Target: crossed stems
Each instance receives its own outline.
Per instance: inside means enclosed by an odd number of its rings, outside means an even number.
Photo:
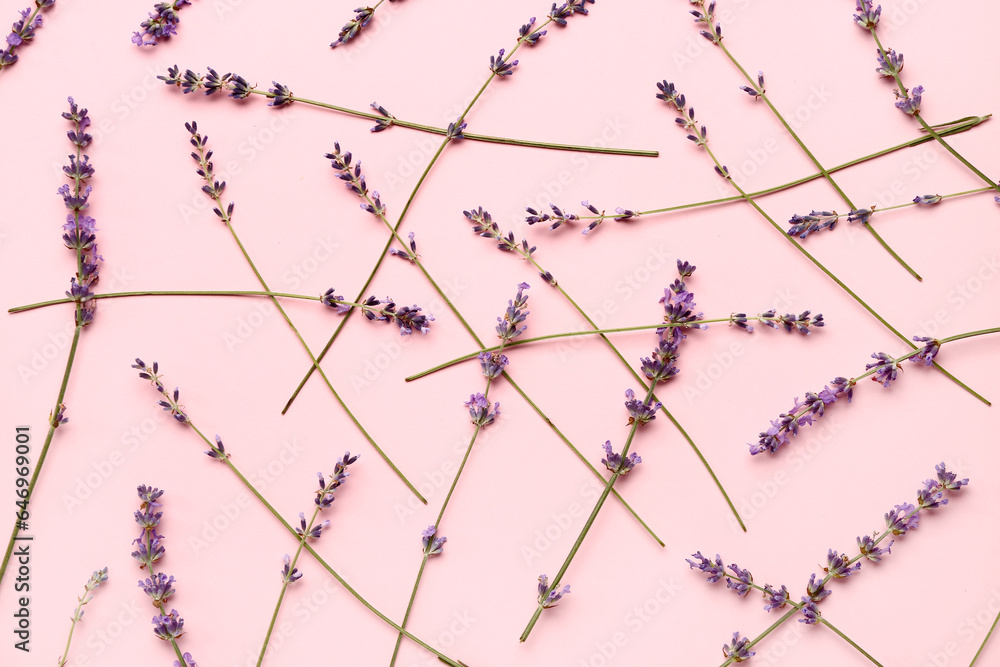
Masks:
[[[705,141],[700,143],[713,162],[717,172],[725,178],[739,194],[742,199],[748,203],[790,243],[803,255],[831,279],[891,332],[906,343],[911,349],[916,349],[915,345],[905,336],[896,329],[866,302],[801,245],[796,239],[786,233],[774,219],[729,175],[728,170],[717,158],[708,143]],[[950,373],[936,362],[932,365],[947,377],[988,406],[991,402]],[[925,129],[929,129],[929,133],[934,133],[930,126],[925,125]]]
[[[295,530],[259,492],[232,462],[230,456],[202,433],[185,414],[185,423],[209,446],[214,454],[213,459],[220,461],[235,475],[249,492],[272,514],[299,544],[299,550],[303,549],[312,555],[316,562],[332,576],[356,599],[381,620],[452,667],[464,667],[461,663],[446,656],[398,625],[370,603],[352,587],[307,543],[303,541]],[[170,392],[164,392],[160,395],[175,408],[180,408],[174,404]]]
[[[619,466],[607,480],[603,491],[566,558],[548,588],[549,591],[557,591],[564,575],[578,551],[618,478],[623,474]],[[540,595],[537,607],[520,638],[520,642],[526,641],[545,607],[546,595]],[[641,422],[637,418],[632,424],[624,446],[620,455],[622,461],[626,461],[630,446]],[[643,401],[647,406],[654,398],[653,383],[649,388]]]
[[[216,204],[215,212],[229,230],[249,266],[266,292],[271,291],[252,260],[231,223],[232,202],[227,209],[220,200],[223,187],[213,182],[212,166],[208,159],[211,155],[206,155],[205,144],[200,135],[196,134],[196,126],[192,125],[188,127],[194,137],[192,141],[198,153],[200,168],[199,173],[208,184],[202,188]],[[314,369],[318,371],[329,390],[354,424],[365,438],[399,478],[422,503],[426,504],[426,500],[375,441],[349,408],[333,386],[306,342],[275,296],[269,296],[270,299],[303,347],[312,362],[310,372]],[[363,293],[354,301],[360,303]],[[355,309],[352,305],[348,315]]]
[[[993,189],[1000,193],[1000,185],[991,179],[973,165],[944,140],[941,135],[920,116],[919,108],[915,108],[911,115],[916,118],[926,132],[944,148],[978,177],[988,184]],[[903,84],[898,71],[893,70],[892,77],[903,99],[909,99],[908,89]],[[874,40],[882,58],[887,59],[888,55],[879,38],[874,27],[868,29]]]
[[[847,205],[854,211],[857,207],[831,176],[829,171],[822,165],[767,97],[763,86],[759,81],[752,78],[727,48],[723,42],[722,36],[718,33],[712,13],[705,5],[705,0],[697,0],[696,4],[700,7],[703,13],[702,19],[695,20],[706,24],[706,29],[711,35],[713,44],[719,47],[729,60],[740,72],[759,98],[763,100],[773,114],[814,165],[819,169],[821,174],[836,191]],[[918,281],[922,280],[921,276],[904,261],[882,238],[872,227],[867,225],[863,225],[889,254]]]
[[[690,323],[665,321],[655,324],[603,329],[596,329],[581,331],[563,332],[515,340],[508,344],[509,347],[536,342],[571,337],[642,331],[653,329],[680,328],[695,328],[696,324],[720,323],[725,322],[733,324],[733,316],[723,318],[699,319],[695,322]],[[442,363],[438,365],[405,378],[408,383],[449,367],[476,358],[481,352],[476,351]],[[783,321],[780,316],[767,317],[763,315],[749,316],[746,319],[762,323]],[[481,350],[487,352],[499,350],[499,345]]]

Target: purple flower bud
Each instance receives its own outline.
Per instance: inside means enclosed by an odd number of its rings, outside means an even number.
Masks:
[[[544,609],[548,609],[557,605],[563,596],[571,593],[569,585],[564,586],[562,590],[550,589],[548,583],[548,579],[547,575],[543,574],[539,576],[538,593],[538,602]]]
[[[443,551],[443,547],[447,540],[444,536],[436,537],[437,530],[436,526],[432,525],[421,532],[422,538],[423,551],[427,556],[440,555]]]
[[[725,657],[733,662],[743,662],[749,660],[756,652],[748,650],[750,641],[747,637],[740,637],[740,632],[734,632],[732,641],[728,644],[724,644],[722,648]]]

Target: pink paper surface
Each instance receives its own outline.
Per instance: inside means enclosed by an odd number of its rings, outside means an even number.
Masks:
[[[711,146],[742,186],[755,191],[816,171],[764,105],[739,91],[740,73],[705,39],[679,1],[597,5],[518,54],[515,75],[493,82],[468,116],[469,132],[547,141],[659,150],[659,158],[599,156],[461,141],[448,147],[417,194],[401,232],[414,232],[425,267],[484,341],[521,281],[531,283],[527,336],[585,329],[587,324],[530,266],[473,234],[462,210],[483,205],[501,227],[539,247],[534,257],[596,322],[607,328],[656,323],[678,258],[698,265],[688,284],[706,318],[766,310],[822,312],[829,326],[807,337],[761,328],[751,335],[721,323],[691,335],[681,348],[680,375],[656,392],[709,460],[748,525],[742,532],[691,447],[662,413],[634,438],[644,463],[616,486],[667,544],[660,548],[613,498],[607,502],[565,577],[573,592],[543,616],[524,645],[517,639],[535,608],[536,577],[557,571],[602,489],[596,480],[508,383],[499,379],[490,391],[503,413],[478,439],[442,525],[446,551],[428,564],[408,628],[435,648],[470,665],[717,665],[734,630],[753,638],[776,620],[755,592],[744,600],[689,569],[685,559],[698,550],[750,569],[758,583],[786,584],[796,601],[832,548],[854,555],[856,537],[883,528],[883,513],[914,496],[941,460],[971,482],[947,507],[928,513],[883,562],[831,587],[822,614],[887,667],[968,665],[1000,608],[995,509],[1000,503],[996,413],[936,371],[911,363],[889,390],[866,381],[775,456],[749,456],[747,444],[793,401],[838,376],[859,376],[873,351],[899,355],[909,349],[803,257],[744,202],[606,223],[589,236],[524,223],[525,206],[658,208],[733,194],[655,95],[660,80],[674,81],[708,127]],[[70,421],[58,429],[30,505],[30,654],[15,649],[16,565],[0,588],[0,665],[54,665],[84,583],[95,568],[110,569],[74,636],[68,665],[170,665],[175,655],[151,630],[152,606],[134,582],[144,576],[131,556],[138,483],[163,488],[163,569],[178,579],[171,604],[186,620],[181,645],[204,667],[254,665],[280,588],[281,557],[297,544],[190,432],[156,407],[156,391],[136,378],[132,359],[156,360],[200,430],[221,436],[234,460],[288,521],[311,508],[317,470],[328,472],[345,449],[362,455],[327,516],[333,525],[315,547],[372,605],[401,620],[420,560],[420,531],[433,522],[473,429],[462,401],[485,385],[475,361],[405,384],[403,378],[477,347],[415,266],[389,256],[370,290],[435,315],[431,334],[412,337],[353,316],[322,366],[353,413],[429,500],[422,507],[378,456],[316,377],[284,417],[279,411],[311,362],[280,316],[264,298],[151,297],[105,300],[81,339],[65,402]],[[0,74],[3,97],[0,174],[7,211],[0,224],[4,307],[62,297],[75,263],[61,242],[60,166],[71,149],[61,115],[71,94],[93,117],[91,209],[105,262],[97,291],[261,289],[228,232],[211,212],[190,158],[186,120],[208,135],[242,242],[274,292],[357,294],[388,235],[336,178],[324,156],[337,140],[359,160],[394,221],[441,138],[401,128],[371,134],[371,122],[299,104],[272,110],[263,101],[184,95],[156,80],[171,65],[239,73],[262,88],[277,79],[299,96],[364,110],[375,99],[398,117],[443,127],[455,119],[489,74],[488,57],[515,44],[518,26],[549,11],[545,2],[466,3],[420,0],[383,4],[362,36],[333,51],[328,47],[356,3],[298,6],[203,0],[183,9],[177,37],[143,50],[128,41],[152,3],[58,1],[17,64]],[[893,108],[892,86],[875,74],[875,45],[851,20],[854,4],[724,0],[718,5],[727,46],[751,73],[764,70],[768,96],[826,167],[917,137],[918,123]],[[815,235],[803,244],[905,335],[945,336],[999,325],[1000,307],[997,206],[988,193],[877,215],[872,224],[925,279],[913,280],[855,223]],[[982,72],[995,60],[996,6],[984,2],[961,13],[926,2],[887,0],[878,34],[906,57],[905,81],[926,86],[922,115],[933,123],[1000,110],[1000,92]],[[599,339],[583,337],[511,349],[511,375],[568,439],[599,467],[605,439],[620,450],[628,433],[623,393],[640,387]],[[305,555],[283,605],[266,664],[388,665],[396,635]],[[4,417],[0,494],[5,537],[14,511],[14,427],[31,426],[33,464],[41,449],[73,330],[71,305],[1,317]],[[983,186],[942,148],[932,142],[835,174],[858,205],[882,207]],[[750,665],[858,666],[872,664],[826,628],[792,621],[760,643]],[[981,337],[945,346],[937,360],[984,397],[1000,401],[999,338]],[[818,181],[759,200],[780,225],[796,212],[847,208],[828,184]],[[947,140],[973,163],[996,178],[999,128],[995,120]],[[311,301],[284,302],[285,309],[315,353],[321,349],[340,317]],[[611,337],[634,368],[656,343],[651,332]],[[404,640],[399,666],[440,664],[431,654]],[[1000,665],[996,638],[976,664]],[[14,19],[21,4],[4,1],[0,16]]]

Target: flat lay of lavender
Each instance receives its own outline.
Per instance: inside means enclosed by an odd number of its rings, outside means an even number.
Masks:
[[[134,665],[256,667],[320,661],[390,667],[719,665],[842,667],[973,667],[1000,664],[1000,574],[981,564],[1000,548],[994,513],[1000,494],[1000,163],[997,158],[999,94],[972,64],[995,62],[998,6],[974,6],[963,21],[925,0],[852,0],[791,6],[772,0],[644,0],[624,7],[591,0],[460,5],[452,0],[398,0],[285,8],[228,0],[161,2],[30,0],[0,8],[12,24],[0,48],[0,176],[10,209],[0,222],[0,254],[4,259],[5,457],[0,492],[8,504],[0,573],[1,665],[75,667]]]

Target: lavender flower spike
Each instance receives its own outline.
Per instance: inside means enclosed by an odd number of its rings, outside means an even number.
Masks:
[[[501,414],[499,407],[499,402],[495,403],[492,409],[486,397],[481,393],[471,394],[469,400],[463,404],[468,408],[472,423],[480,427],[485,427],[493,423],[497,417]]]
[[[422,539],[423,551],[427,556],[440,555],[443,551],[443,547],[448,538],[443,536],[437,537],[437,526],[431,525],[421,533]]]
[[[542,606],[543,609],[548,609],[557,605],[563,596],[571,592],[569,585],[564,586],[562,590],[550,589],[548,583],[548,579],[547,575],[543,574],[539,576],[538,593],[538,601]]]
[[[517,337],[527,329],[526,325],[520,326],[525,320],[530,311],[523,310],[529,297],[523,293],[530,287],[527,283],[520,283],[515,298],[508,302],[508,306],[503,317],[497,317],[498,324],[496,330],[500,339],[506,343]]]
[[[5,38],[6,48],[0,50],[0,72],[4,68],[12,65],[17,62],[18,56],[15,52],[18,47],[28,43],[34,39],[36,29],[42,27],[43,21],[40,11],[54,5],[55,0],[34,0],[34,9],[30,7],[19,11],[21,18],[12,24],[11,31]]]
[[[895,103],[895,106],[908,115],[914,116],[918,115],[922,97],[924,90],[923,86],[919,85],[913,88],[909,93],[900,100]]]
[[[748,648],[750,640],[745,637],[741,637],[738,631],[733,633],[733,638],[730,644],[724,644],[722,648],[724,656],[728,659],[734,662],[743,662],[748,660],[756,653]]]
[[[663,405],[659,402],[654,402],[651,398],[649,402],[644,402],[636,398],[633,389],[627,389],[625,393],[626,399],[625,405],[629,415],[628,426],[637,423],[641,426],[656,418],[656,413]]]
[[[879,21],[882,9],[880,5],[873,9],[873,4],[871,0],[857,0],[856,7],[858,14],[853,15],[855,22],[861,27],[867,29],[872,29],[876,27]]]
[[[191,5],[190,0],[177,0],[173,2],[160,2],[154,5],[154,13],[150,13],[147,19],[140,24],[142,31],[134,32],[131,41],[138,46],[153,46],[157,44],[157,39],[167,38],[176,34],[177,26],[180,21],[178,13],[184,5]]]
[[[882,352],[878,352],[871,355],[877,361],[866,365],[866,370],[877,369],[872,380],[881,383],[883,387],[888,388],[892,382],[896,380],[902,369],[896,359]]]
[[[606,441],[603,446],[605,453],[605,458],[602,459],[602,463],[606,466],[608,470],[620,476],[624,476],[630,472],[643,461],[636,452],[631,452],[623,459],[620,453],[614,452],[610,441]]]
[[[502,77],[512,75],[514,70],[518,64],[518,59],[510,63],[509,58],[504,58],[505,49],[501,48],[498,55],[490,57],[490,70],[497,76]]]
[[[370,23],[375,13],[375,9],[371,7],[361,7],[354,9],[355,16],[342,27],[336,40],[330,44],[330,48],[335,48],[348,42]]]

